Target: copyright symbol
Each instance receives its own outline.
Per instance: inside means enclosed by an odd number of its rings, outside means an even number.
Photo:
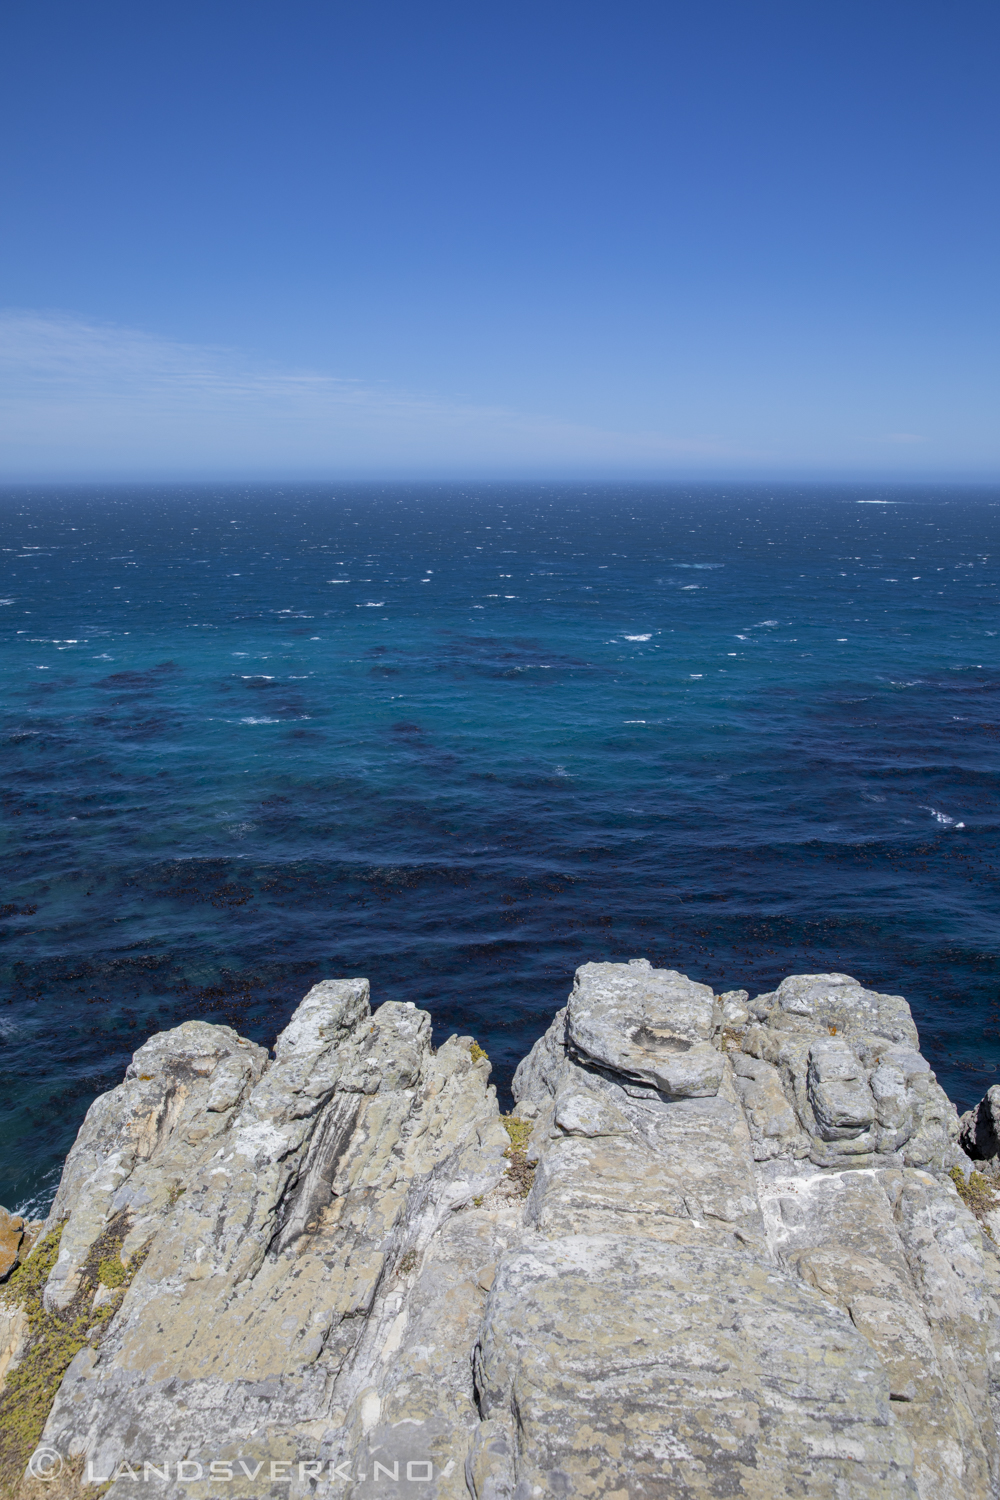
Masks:
[[[52,1481],[60,1476],[63,1466],[63,1460],[60,1454],[52,1448],[41,1446],[34,1451],[27,1465],[27,1471],[33,1478],[43,1481]]]

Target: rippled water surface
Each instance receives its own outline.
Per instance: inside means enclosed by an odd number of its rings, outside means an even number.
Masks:
[[[565,996],[578,962],[643,955],[721,988],[769,989],[787,972],[841,970],[910,999],[931,1064],[962,1109],[994,1081],[999,1060],[997,923],[1000,511],[995,490],[392,487],[7,492],[0,503],[3,784],[1,1203],[42,1206],[91,1098],[119,1081],[130,1053],[150,1032],[197,1016],[270,1043],[309,984],[326,975],[367,974],[375,1000],[411,999],[432,1012],[438,1035],[473,1033],[490,1053],[500,1087]]]

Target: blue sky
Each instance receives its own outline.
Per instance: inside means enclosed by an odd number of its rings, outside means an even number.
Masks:
[[[0,112],[0,475],[11,479],[203,476],[505,475],[888,475],[993,477],[1000,473],[998,211],[1000,12],[994,0],[797,0],[670,3],[359,4],[209,0],[160,6],[36,2],[7,12]]]

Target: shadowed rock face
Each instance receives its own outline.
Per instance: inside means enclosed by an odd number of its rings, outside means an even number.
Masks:
[[[93,1104],[67,1163],[48,1229],[62,1225],[62,1245],[45,1290],[55,1311],[78,1303],[97,1247],[113,1225],[129,1265],[113,1314],[63,1375],[41,1439],[70,1461],[60,1485],[66,1496],[85,1461],[96,1479],[123,1465],[153,1464],[149,1494],[535,1500],[535,1496],[963,1500],[997,1495],[998,1260],[947,1173],[964,1159],[955,1144],[959,1122],[920,1053],[905,1000],[865,990],[847,975],[795,976],[753,1002],[743,991],[720,997],[678,973],[643,962],[583,965],[567,1005],[520,1066],[513,1085],[518,1105],[506,1129],[471,1038],[452,1038],[435,1053],[428,1016],[408,1005],[386,1004],[371,1014],[366,980],[329,981],[310,992],[277,1042],[274,1059],[228,1030],[195,1022],[154,1038],[137,1053],[123,1086]],[[119,1500],[138,1491],[125,1468],[107,1493]]]
[[[976,1107],[961,1117],[959,1141],[966,1154],[973,1160],[988,1161],[1000,1155],[1000,1085],[993,1085]]]

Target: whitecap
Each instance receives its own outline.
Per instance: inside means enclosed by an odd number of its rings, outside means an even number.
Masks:
[[[249,716],[241,719],[240,722],[244,724],[254,725],[263,724],[272,724],[280,722],[279,720],[271,717],[257,717]]]
[[[695,679],[701,679],[704,674],[700,673],[689,673],[690,678]]]
[[[964,822],[960,822],[956,824],[955,819],[944,813],[929,806],[921,805],[921,810],[928,811],[939,824],[946,827],[954,826],[958,828],[965,828]]]
[[[327,580],[327,584],[343,584],[350,583],[352,580],[345,578],[336,578]]]
[[[679,568],[683,568],[699,570],[708,570],[721,568],[726,565],[719,563],[679,563],[671,565]]]
[[[643,634],[628,634],[624,635],[624,640],[634,642],[645,642],[651,640],[651,633],[647,633]]]
[[[634,724],[645,725],[648,721],[636,719],[634,720],[623,721],[623,723],[628,724]]]
[[[682,587],[682,591],[695,590],[701,587],[698,585],[687,585]]]
[[[358,607],[385,607],[385,601],[368,601],[363,605],[355,606]]]
[[[241,674],[243,680],[274,680],[273,675],[267,674]]]

